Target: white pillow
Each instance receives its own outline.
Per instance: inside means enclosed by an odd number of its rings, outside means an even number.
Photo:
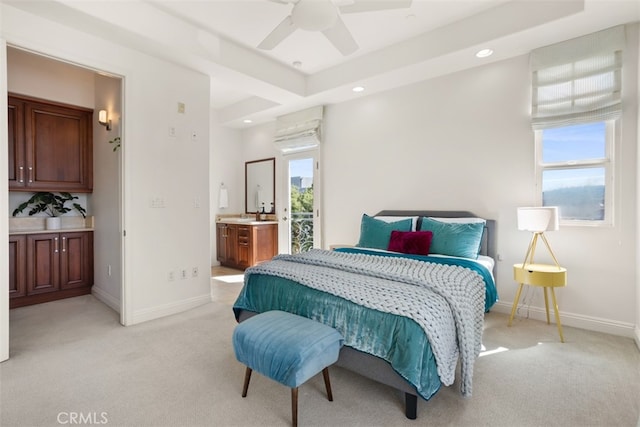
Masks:
[[[418,216],[376,216],[373,218],[389,223],[403,220],[407,219],[411,219],[412,220],[412,224],[411,231],[416,231],[417,227]]]
[[[452,223],[486,223],[486,220],[482,218],[472,217],[457,217],[453,218],[433,217],[428,217],[430,218],[441,222]]]

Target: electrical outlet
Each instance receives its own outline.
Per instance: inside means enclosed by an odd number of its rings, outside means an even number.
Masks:
[[[176,137],[176,128],[172,126],[170,126],[168,130],[168,133],[170,137]]]
[[[187,277],[187,270],[185,269],[181,269],[180,272],[180,278],[182,279],[186,279]]]
[[[199,273],[198,267],[193,267],[192,270],[192,277],[197,277]]]
[[[175,275],[174,271],[169,271],[168,274],[168,280],[170,281],[174,281],[175,279]]]

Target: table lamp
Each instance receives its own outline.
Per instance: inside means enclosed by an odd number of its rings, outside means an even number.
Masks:
[[[517,209],[517,224],[519,230],[529,231],[533,233],[524,259],[523,266],[534,263],[534,256],[538,239],[541,238],[551,255],[556,265],[560,267],[558,262],[544,234],[545,231],[557,231],[559,228],[559,222],[558,207],[548,207],[521,207]]]

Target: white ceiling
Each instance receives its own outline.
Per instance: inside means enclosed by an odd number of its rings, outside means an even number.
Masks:
[[[239,128],[251,126],[243,123],[243,119],[253,119],[253,124],[273,120],[276,116],[312,106],[340,102],[445,74],[528,53],[531,49],[624,23],[640,21],[640,1],[633,0],[414,0],[409,8],[344,14],[340,15],[360,47],[355,53],[344,57],[321,33],[297,30],[271,51],[255,48],[291,11],[293,5],[266,0],[160,0],[138,1],[106,0],[74,0],[40,1],[0,0],[12,6],[52,18],[83,30],[131,46],[209,74],[212,80],[211,101],[221,124]],[[478,59],[474,53],[485,47],[493,49],[494,53],[490,58]],[[366,88],[361,94],[350,90],[357,84]],[[350,0],[333,0],[342,5]],[[382,0],[354,0],[358,2]]]

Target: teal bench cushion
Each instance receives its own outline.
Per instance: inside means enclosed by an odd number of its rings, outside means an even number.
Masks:
[[[331,327],[304,317],[281,311],[268,311],[241,322],[235,329],[233,335],[233,344],[236,357],[241,363],[265,376],[292,388],[299,386],[328,366],[336,362],[344,340],[338,331]]]

